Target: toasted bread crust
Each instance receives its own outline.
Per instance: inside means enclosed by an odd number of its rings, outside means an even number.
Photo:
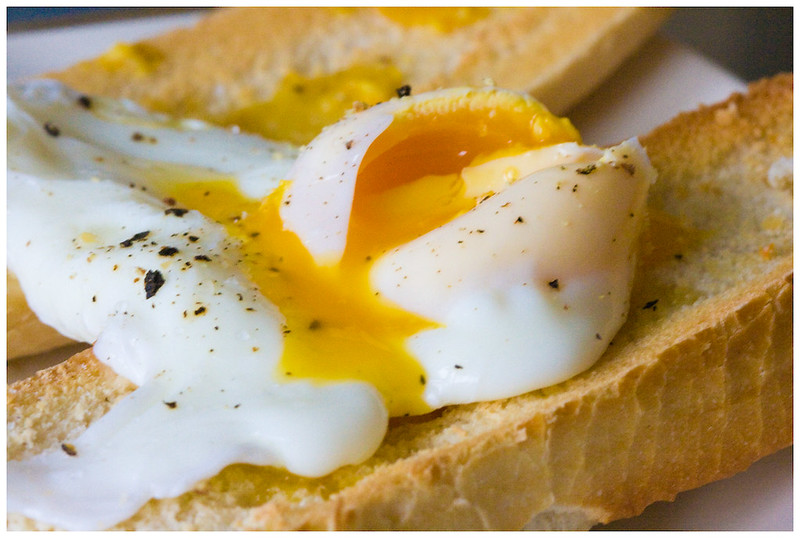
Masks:
[[[641,139],[660,175],[650,199],[651,220],[632,297],[630,317],[605,355],[592,369],[560,385],[505,400],[453,407],[422,417],[393,421],[382,448],[364,464],[343,468],[322,479],[302,479],[277,470],[234,465],[179,498],[151,502],[119,528],[244,529],[430,529],[447,528],[512,529],[526,525],[548,528],[587,528],[592,524],[636,515],[654,501],[672,499],[679,492],[740,472],[761,457],[792,443],[792,187],[771,180],[770,169],[778,159],[792,156],[792,75],[783,75],[751,85],[748,93],[679,117]],[[9,388],[8,457],[19,458],[72,437],[132,387],[93,360],[89,351]],[[10,528],[33,528],[38,523],[11,514]],[[665,243],[656,239],[677,235],[684,239]],[[67,406],[72,401],[97,403]]]
[[[7,358],[12,359],[26,356],[67,345],[72,341],[59,333],[51,327],[40,322],[34,313],[28,306],[18,280],[13,273],[7,270]]]

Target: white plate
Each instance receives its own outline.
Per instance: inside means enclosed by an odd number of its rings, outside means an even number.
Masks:
[[[657,37],[624,66],[603,86],[569,113],[587,143],[608,144],[646,132],[680,112],[724,99],[733,91],[744,90],[744,83],[701,56],[682,46]],[[792,530],[793,454],[789,447],[758,462],[747,471],[733,477],[679,495],[675,502],[653,504],[641,516],[600,528],[607,530]],[[78,61],[95,57],[116,42],[137,40],[179,26],[192,24],[200,16],[192,13],[111,22],[10,34],[7,40],[7,75],[9,81],[64,68]],[[8,378],[13,379],[28,373],[19,365],[8,369]]]

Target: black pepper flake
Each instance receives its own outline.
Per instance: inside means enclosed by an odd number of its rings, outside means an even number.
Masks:
[[[166,402],[166,400],[164,403],[167,407],[171,409],[175,409],[177,406],[177,402],[173,401]]]
[[[177,201],[173,198],[171,197],[167,197],[162,200],[166,205],[172,206],[176,205]]]
[[[161,257],[162,256],[168,257],[173,256],[179,252],[179,251],[180,250],[175,247],[166,246],[162,247],[158,253]]]
[[[424,375],[420,375],[420,383],[423,385],[427,384],[426,383],[426,379]]]
[[[78,97],[77,102],[80,106],[86,109],[90,109],[92,105],[92,101],[89,97],[85,95],[82,95]]]
[[[656,310],[657,306],[656,306],[659,301],[659,299],[655,299],[655,300],[648,301],[643,307],[642,309],[645,310],[650,309],[654,311]]]
[[[404,85],[396,89],[397,96],[401,98],[406,97],[411,95],[411,86],[409,85]]]
[[[197,316],[204,314],[206,311],[206,307],[202,306],[200,307],[194,311],[194,314]]]
[[[97,298],[96,295],[92,297],[92,302],[96,302]]]
[[[456,369],[463,369],[463,366],[458,364],[455,364],[454,367]]]
[[[311,321],[308,327],[309,330],[317,330],[321,328],[321,321],[316,319]]]
[[[573,184],[572,191],[573,193],[577,192],[578,188],[578,186],[576,183],[574,186]]]
[[[199,239],[199,237],[197,236],[192,235],[188,236],[189,241],[194,242],[198,241]]]
[[[679,253],[675,253],[677,254],[674,254],[674,258],[679,261],[683,259],[683,254]]]
[[[156,138],[151,136],[146,136],[140,132],[134,132],[130,138],[135,142],[147,142],[153,144],[157,142]]]
[[[197,255],[193,258],[198,261],[203,261],[210,262],[211,260],[211,258],[209,256],[205,255]]]
[[[632,176],[635,174],[635,167],[633,164],[629,163],[625,162],[627,163],[621,163],[619,164],[620,168],[621,168],[627,172]]]
[[[522,216],[518,216],[516,220],[515,219],[515,223],[524,223],[524,220]]]
[[[354,143],[354,141],[352,140],[348,140],[345,144],[345,148],[349,151],[352,147]]]
[[[128,247],[132,246],[133,242],[140,241],[144,240],[150,233],[149,231],[144,231],[138,233],[134,235],[130,238],[121,242],[120,245],[123,247]]]
[[[153,297],[164,284],[165,280],[159,270],[148,270],[144,279],[144,284],[146,295],[146,299]]]
[[[576,169],[576,173],[583,175],[588,175],[595,171],[598,167],[594,164],[589,164],[589,165],[583,168]]]
[[[595,337],[598,340],[602,340],[601,334],[597,333],[596,332]]]
[[[62,443],[61,446],[62,449],[67,455],[72,456],[77,456],[77,451],[74,445],[73,445],[69,443]]]
[[[45,132],[49,135],[53,137],[57,137],[61,134],[60,130],[57,126],[50,122],[45,122],[43,127],[44,127]]]
[[[548,282],[548,286],[549,286],[554,289],[559,289],[559,281],[558,279],[554,279],[554,280]]]
[[[173,215],[177,217],[181,217],[185,215],[189,210],[184,208],[169,208],[165,210],[165,214],[168,215]]]

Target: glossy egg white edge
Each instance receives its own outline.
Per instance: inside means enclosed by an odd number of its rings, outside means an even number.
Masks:
[[[130,101],[83,95],[56,81],[44,79],[12,84],[7,87],[8,147],[8,168],[36,174],[43,177],[103,177],[120,181],[136,181],[152,167],[163,166],[187,167],[195,178],[207,175],[233,175],[243,193],[254,198],[265,197],[284,178],[299,153],[299,148],[287,143],[269,141],[259,137],[213,126],[200,120],[179,119],[146,111]],[[47,159],[39,159],[40,154],[25,148],[35,145],[39,152],[47,152]]]
[[[635,263],[635,247],[644,221],[647,192],[656,175],[638,141],[630,140],[606,150],[594,161],[581,160],[591,153],[566,143],[557,165],[536,170],[476,206],[472,211],[380,257],[371,271],[372,284],[387,301],[439,323],[441,327],[411,336],[408,347],[427,372],[425,399],[433,407],[507,397],[562,382],[593,365],[626,319]],[[558,145],[542,151],[558,151]]]
[[[372,386],[351,381],[318,387],[305,382],[279,383],[272,376],[282,348],[281,315],[237,269],[237,244],[217,225],[193,210],[179,217],[165,213],[167,205],[145,187],[154,167],[210,179],[235,177],[244,192],[256,198],[272,191],[283,176],[292,181],[286,195],[292,209],[281,215],[318,259],[328,263],[340,254],[360,160],[406,98],[389,101],[328,128],[294,160],[295,149],[194,122],[181,122],[137,111],[132,105],[92,99],[89,108],[82,97],[54,82],[41,82],[9,88],[8,260],[35,312],[66,334],[95,344],[96,355],[140,387],[70,443],[78,457],[59,449],[8,465],[8,509],[68,529],[106,528],[134,513],[147,499],[178,495],[233,461],[282,466],[298,474],[318,476],[368,457],[380,443],[389,421],[381,398]],[[417,334],[407,343],[429,376],[425,398],[433,406],[509,396],[565,379],[592,365],[625,317],[633,260],[632,245],[642,217],[647,188],[655,175],[638,143],[631,141],[604,151],[566,145],[529,158],[537,164],[520,179],[460,217],[378,259],[370,275],[374,286],[387,300],[439,322],[440,328]],[[326,230],[328,237],[317,239],[293,228],[314,216],[310,230]],[[163,279],[153,295],[144,280],[158,271]],[[166,261],[158,252],[166,245],[182,254]],[[209,256],[211,263],[189,263],[197,251]],[[561,226],[557,231],[530,232],[536,227]],[[569,364],[552,368],[552,362],[566,356]],[[468,90],[445,90],[435,95],[457,95]],[[608,219],[606,226],[591,225],[599,217]]]

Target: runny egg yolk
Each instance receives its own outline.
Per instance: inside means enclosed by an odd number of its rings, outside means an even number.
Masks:
[[[481,197],[468,197],[461,171],[472,164],[550,144],[578,140],[578,134],[567,121],[555,118],[533,101],[497,104],[490,100],[477,107],[464,103],[426,103],[396,115],[392,123],[368,148],[359,167],[344,254],[337,265],[318,266],[295,233],[284,229],[279,212],[286,183],[262,201],[248,199],[238,191],[233,182],[179,182],[167,187],[167,193],[182,206],[196,209],[227,227],[229,233],[242,241],[243,265],[249,277],[286,317],[284,349],[278,374],[285,379],[311,379],[319,382],[361,380],[374,385],[384,398],[391,416],[426,413],[431,410],[423,398],[425,371],[405,349],[405,340],[419,331],[435,327],[435,323],[387,304],[369,285],[368,274],[374,260],[383,253],[449,221],[475,206]]]

